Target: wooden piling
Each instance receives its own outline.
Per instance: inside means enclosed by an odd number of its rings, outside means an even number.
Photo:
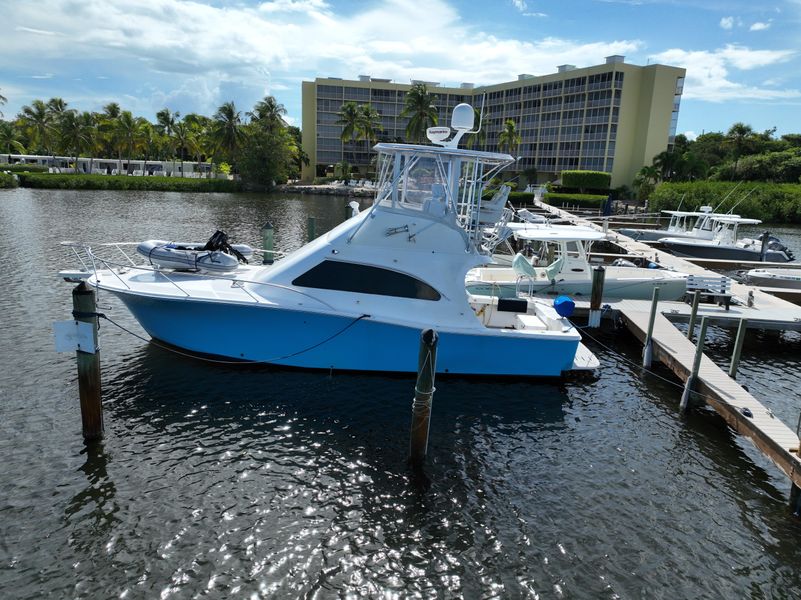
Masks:
[[[707,317],[702,317],[699,335],[696,345],[696,349],[692,369],[687,378],[680,403],[680,413],[685,413],[689,405],[689,399],[699,372],[701,360],[703,356],[703,350],[707,328]]]
[[[762,241],[760,255],[760,261],[765,263],[769,244],[770,233],[769,231],[765,231],[762,237]]]
[[[729,370],[729,376],[735,379],[740,359],[743,344],[746,333],[748,321],[747,319],[741,319],[739,323],[733,352]]]
[[[308,242],[313,241],[316,237],[316,218],[310,215],[307,219],[307,226]]]
[[[593,268],[589,319],[588,320],[588,327],[599,327],[601,319],[601,309],[605,276],[605,270],[603,266]]]
[[[274,228],[271,222],[266,222],[261,228],[263,255],[263,264],[274,264]]]
[[[73,315],[76,320],[92,324],[94,352],[87,352],[80,350],[76,352],[83,437],[87,442],[102,438],[104,431],[102,408],[101,391],[100,359],[98,341],[98,320],[96,309],[95,293],[84,281],[73,289]]]
[[[643,367],[647,368],[651,367],[653,351],[653,343],[652,339],[655,320],[657,311],[659,295],[659,286],[655,286],[653,290],[651,310],[650,309],[649,323],[646,337],[643,349]]]
[[[701,290],[694,290],[693,296],[691,312],[688,326],[687,337],[691,342],[694,336],[694,332],[698,309],[700,301],[701,294]]]
[[[412,410],[412,418],[410,435],[409,464],[413,467],[418,468],[422,466],[426,456],[429,433],[430,418],[433,401],[438,335],[434,330],[428,329],[422,332],[419,348],[418,363],[418,371]]]

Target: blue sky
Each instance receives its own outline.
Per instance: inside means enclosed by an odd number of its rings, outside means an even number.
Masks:
[[[362,73],[404,82],[414,79],[439,81],[446,85],[469,81],[480,85],[515,79],[518,73],[547,74],[563,63],[587,66],[601,63],[606,55],[621,54],[632,64],[663,63],[688,69],[678,128],[679,132],[725,131],[733,122],[744,121],[760,131],[775,126],[779,133],[801,132],[801,0],[754,1],[732,0],[566,0],[560,2],[527,0],[271,0],[260,2],[213,0],[2,0],[4,22],[0,45],[0,91],[9,101],[1,110],[9,117],[35,98],[61,97],[79,110],[97,110],[110,100],[151,119],[160,108],[210,114],[224,101],[233,100],[244,112],[265,94],[272,94],[287,107],[290,121],[300,125],[301,81],[320,76],[355,78]]]

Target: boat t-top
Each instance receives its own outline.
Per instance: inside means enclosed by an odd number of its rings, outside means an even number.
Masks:
[[[91,271],[87,284],[118,296],[152,338],[188,351],[240,360],[303,368],[395,372],[416,372],[420,331],[431,327],[439,333],[437,372],[474,375],[555,376],[574,369],[597,368],[598,360],[581,344],[579,331],[549,303],[532,299],[506,301],[493,296],[469,295],[464,288],[467,271],[488,263],[512,212],[504,206],[508,188],[483,201],[484,184],[514,160],[507,154],[458,149],[460,137],[473,130],[473,107],[463,103],[454,108],[451,127],[429,128],[428,139],[435,145],[377,144],[377,191],[373,205],[269,267],[243,266],[228,275],[113,261],[84,245]]]
[[[606,234],[594,229],[564,225],[527,226],[513,227],[512,235],[525,245],[524,252],[519,252],[512,258],[511,267],[488,266],[471,270],[467,275],[466,288],[473,294],[496,295],[503,298],[521,296],[542,295],[558,296],[564,294],[572,296],[589,296],[592,288],[592,268],[588,259],[589,246],[592,242],[606,239]],[[660,297],[665,300],[676,300],[682,298],[686,292],[686,281],[687,275],[666,269],[611,265],[605,267],[604,297],[620,299],[648,299],[652,297],[654,287],[660,286]]]
[[[718,216],[711,206],[701,206],[698,211],[664,210],[660,212],[670,216],[670,220],[666,228],[658,229],[630,228],[622,228],[617,231],[621,234],[630,237],[636,241],[655,242],[665,237],[703,239],[711,239],[713,235],[713,224],[712,217]],[[739,216],[727,214],[726,216]]]

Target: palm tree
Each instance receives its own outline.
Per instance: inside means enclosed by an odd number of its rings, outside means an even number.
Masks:
[[[168,108],[164,108],[156,113],[156,123],[155,128],[157,132],[165,137],[168,147],[173,157],[174,147],[174,133],[177,120],[180,116],[180,112],[172,113]]]
[[[57,118],[64,114],[68,109],[67,108],[68,104],[62,98],[58,97],[54,97],[47,101],[47,109]]]
[[[12,123],[4,121],[0,121],[0,149],[3,149],[6,153],[11,154],[13,150],[20,154],[25,153],[25,148],[21,140],[20,132]]]
[[[405,95],[404,109],[399,115],[410,119],[406,129],[406,138],[411,141],[424,141],[426,129],[431,126],[436,126],[438,122],[438,112],[433,103],[438,99],[435,95],[428,93],[426,85],[422,83],[416,83]]]
[[[283,117],[287,114],[287,109],[272,96],[268,95],[262,100],[256,103],[253,110],[247,113],[250,118],[266,128],[269,132],[275,132],[277,129],[287,127]]]
[[[726,135],[725,144],[732,147],[735,160],[734,170],[736,171],[738,165],[739,159],[744,153],[754,135],[754,132],[752,127],[741,122],[737,122],[731,126]]]
[[[132,171],[132,159],[134,151],[140,147],[145,136],[145,128],[147,121],[140,117],[134,117],[130,111],[122,111],[116,125],[117,140],[119,147],[127,149],[128,164],[127,171],[129,175]]]
[[[214,120],[213,135],[216,149],[223,150],[233,161],[244,139],[244,134],[241,128],[241,113],[237,111],[234,102],[229,101],[220,106],[215,113],[213,118]]]
[[[71,151],[71,155],[75,156],[74,168],[74,172],[78,173],[78,160],[81,150],[87,146],[89,142],[83,120],[77,112],[73,110],[67,110],[61,114],[59,122],[59,135],[62,146],[67,151]]]
[[[1,94],[0,95],[0,106],[5,105],[7,102],[7,98]],[[1,110],[0,112],[0,118],[2,118],[4,116]]]
[[[41,149],[45,149],[50,154],[49,150],[51,146],[51,135],[53,131],[53,120],[52,115],[44,101],[36,99],[29,105],[22,106],[20,117],[28,131],[29,136]]]
[[[211,152],[210,148],[214,146],[211,133],[212,131],[212,120],[205,116],[191,113],[184,116],[183,122],[187,124],[191,132],[192,148],[195,154],[196,161],[199,165],[204,154],[209,155]]]
[[[498,142],[498,146],[499,150],[515,154],[522,140],[521,135],[517,129],[515,121],[511,119],[507,119],[504,124],[504,127],[499,135]]]
[[[653,160],[653,166],[659,171],[659,178],[665,181],[669,181],[673,179],[675,175],[681,172],[683,168],[683,156],[674,150],[672,151],[664,151],[655,156]]]
[[[379,112],[369,104],[365,104],[360,107],[359,114],[359,126],[361,138],[367,142],[368,165],[370,164],[370,152],[371,146],[377,139],[378,135],[383,129],[381,125],[381,116]]]
[[[84,134],[85,142],[84,150],[88,151],[90,159],[89,173],[93,172],[93,165],[94,155],[99,149],[99,143],[98,114],[85,111],[80,114],[80,119]]]
[[[117,172],[121,172],[122,156],[122,146],[119,141],[119,131],[118,124],[121,114],[119,103],[113,102],[103,106],[103,112],[99,115],[98,122],[98,127],[100,138],[104,147],[104,154],[109,155],[116,151],[118,158],[118,165]]]
[[[339,116],[339,120],[335,123],[344,126],[340,137],[342,142],[357,141],[360,136],[360,120],[361,116],[359,106],[354,102],[350,101],[342,104]]]
[[[191,129],[186,122],[174,123],[173,132],[177,146],[180,150],[181,170],[181,177],[184,178],[184,157],[186,148],[190,146]]]

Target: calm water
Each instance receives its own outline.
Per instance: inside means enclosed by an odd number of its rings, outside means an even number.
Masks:
[[[632,366],[640,350],[627,333],[594,334],[603,345],[588,342],[604,366],[598,381],[557,384],[442,379],[437,385],[427,472],[432,484],[426,491],[411,481],[405,465],[413,381],[409,378],[294,372],[255,367],[226,367],[175,356],[101,323],[106,439],[88,451],[81,439],[74,356],[54,353],[50,323],[70,315],[70,286],[55,279],[56,270],[72,265],[56,243],[63,239],[134,241],[149,238],[204,240],[218,227],[238,241],[259,244],[258,227],[269,219],[275,224],[277,246],[288,250],[301,244],[308,214],[316,216],[318,234],[341,220],[343,199],[212,195],[14,190],[0,193],[0,252],[5,293],[0,298],[5,366],[0,373],[0,595],[4,598],[366,598],[801,598],[801,523],[787,513],[788,481],[709,411],[696,411],[684,420],[677,415],[679,389]],[[801,409],[798,334],[752,334],[745,347],[741,378],[792,427]],[[734,343],[729,331],[714,329],[712,354],[724,364]],[[99,302],[115,320],[141,331],[119,303],[105,294]]]

